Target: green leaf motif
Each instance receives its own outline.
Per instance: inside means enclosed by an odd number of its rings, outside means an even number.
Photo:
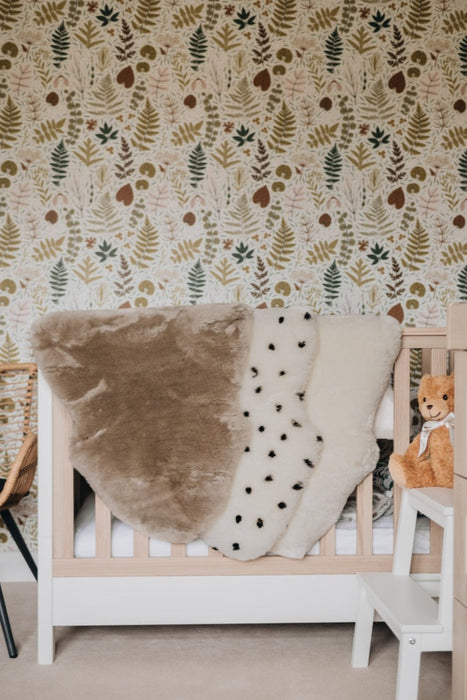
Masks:
[[[146,215],[143,225],[138,232],[133,249],[132,255],[130,255],[130,262],[137,267],[142,269],[149,268],[155,259],[159,245],[159,235],[157,230]]]
[[[51,298],[53,303],[58,303],[59,299],[65,295],[67,286],[69,279],[68,272],[61,257],[58,262],[52,267],[50,275],[50,286],[52,290]]]
[[[338,28],[336,27],[326,40],[325,43],[325,48],[324,52],[327,59],[326,67],[329,73],[334,73],[335,68],[337,68],[341,62],[344,45],[341,37],[340,36]]]
[[[204,288],[206,284],[206,274],[203,268],[200,260],[198,260],[188,273],[188,287],[190,292],[189,297],[189,302],[194,305],[203,295]]]
[[[443,26],[444,32],[448,34],[452,34],[458,32],[467,30],[467,10],[455,10],[446,16],[443,21]]]
[[[285,153],[292,142],[296,131],[296,117],[283,100],[281,108],[275,118],[271,132],[270,138],[268,140],[267,144],[269,148],[277,153]]]
[[[158,21],[161,10],[161,0],[138,0],[133,16],[132,22],[132,26],[135,31],[146,34],[152,32]]]
[[[66,0],[62,0],[61,2],[56,2],[53,0],[45,2],[39,9],[35,10],[35,20],[38,25],[42,26],[53,23],[58,21],[60,17],[64,14],[66,4]]]
[[[108,118],[120,114],[122,107],[121,98],[116,89],[114,81],[109,73],[101,79],[93,90],[89,102],[89,107],[92,111],[94,117],[100,116]]]
[[[19,226],[18,228],[14,222],[8,213],[4,224],[0,229],[0,267],[7,267],[15,260],[20,248],[21,239]]]
[[[52,181],[54,185],[58,186],[61,180],[66,177],[66,173],[69,163],[69,155],[64,143],[63,138],[52,152],[51,157]]]
[[[4,149],[11,148],[16,141],[21,130],[22,123],[21,118],[21,113],[19,109],[8,94],[5,106],[0,113],[0,150]]]
[[[0,0],[0,31],[4,32],[11,31],[15,23],[17,22],[23,6],[22,0]]]
[[[190,240],[185,240],[178,243],[177,247],[172,249],[170,258],[173,263],[178,264],[182,263],[184,261],[194,260],[197,255],[199,255],[203,239],[199,238],[194,241]]]
[[[425,261],[430,249],[430,244],[429,235],[425,228],[420,223],[417,218],[413,231],[410,233],[406,247],[401,261],[403,266],[412,271],[420,270]]]
[[[267,261],[268,265],[275,270],[282,270],[286,269],[286,265],[290,262],[292,256],[295,248],[295,234],[287,224],[283,217],[281,222],[274,234],[271,249]]]
[[[461,41],[459,47],[459,51],[460,67],[462,75],[467,76],[467,35]]]
[[[195,188],[199,185],[197,184],[204,179],[207,163],[206,155],[200,142],[189,155],[188,160],[188,169],[190,173],[190,185]]]
[[[462,268],[459,274],[457,284],[458,289],[459,293],[459,301],[467,301],[467,265]]]
[[[421,39],[423,32],[427,29],[431,19],[431,4],[430,0],[410,0],[409,8],[406,22],[403,28],[404,33],[411,39]]]
[[[312,249],[309,250],[307,256],[307,262],[311,265],[317,265],[331,260],[335,255],[338,239],[334,239],[333,241],[320,241],[314,244]]]
[[[331,306],[334,300],[339,296],[339,292],[342,282],[342,276],[335,260],[325,271],[323,285],[325,292],[325,303],[329,306]]]
[[[430,121],[428,116],[421,107],[419,103],[417,103],[415,110],[409,121],[406,135],[406,139],[403,143],[403,148],[411,155],[419,155],[425,145],[430,133]]]
[[[206,60],[207,44],[208,46],[207,38],[203,30],[202,25],[201,24],[189,38],[188,49],[191,56],[191,66],[193,70],[197,71],[199,67]]]
[[[175,12],[172,19],[172,23],[178,30],[196,24],[200,19],[205,5],[202,3],[198,5],[191,4],[189,5],[181,6],[177,13]]]
[[[138,116],[137,124],[131,142],[132,146],[142,151],[148,151],[154,144],[160,128],[160,123],[159,114],[148,98],[146,98],[144,106]]]
[[[37,262],[42,262],[46,260],[51,260],[57,257],[62,250],[64,244],[65,236],[61,236],[59,239],[47,238],[40,241],[38,245],[34,246],[31,258]]]
[[[460,177],[460,186],[463,191],[467,191],[467,149],[460,157],[458,170]]]
[[[325,155],[324,162],[324,170],[326,174],[326,187],[329,189],[333,189],[334,185],[339,181],[341,172],[343,165],[343,160],[336,143],[329,152]]]
[[[70,46],[70,36],[66,28],[64,21],[63,20],[56,30],[52,34],[51,48],[54,56],[53,64],[56,68],[60,68],[62,63],[67,59]]]
[[[173,129],[171,141],[175,146],[181,146],[184,144],[194,143],[200,136],[204,121],[202,120],[195,123],[191,122],[187,122],[180,124],[177,129]]]
[[[297,4],[296,0],[274,0],[274,5],[268,27],[270,32],[279,37],[286,37],[288,32],[292,27],[297,14]]]
[[[40,126],[34,129],[34,142],[43,144],[47,142],[55,141],[63,132],[66,121],[66,117],[59,120],[47,120],[41,123]]]

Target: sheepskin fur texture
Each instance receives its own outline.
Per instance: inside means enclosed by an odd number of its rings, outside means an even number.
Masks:
[[[214,305],[136,310],[58,312],[46,315],[35,324],[32,338],[38,365],[56,394],[71,412],[73,427],[70,449],[72,463],[116,516],[144,534],[175,542],[186,542],[199,537],[222,510],[228,498],[232,480],[250,432],[240,409],[240,392],[246,371],[252,328],[252,311],[243,305]]]
[[[242,305],[215,304],[211,305],[154,309],[55,313],[44,316],[33,328],[33,343],[39,367],[57,395],[70,410],[74,424],[70,444],[72,463],[117,517],[144,534],[174,542],[190,542],[199,536],[231,558],[249,560],[270,552],[301,559],[338,518],[350,493],[377,464],[378,450],[374,432],[374,420],[400,346],[400,325],[388,316],[313,317],[301,308],[251,310]]]
[[[392,317],[374,316],[316,317],[318,336],[318,349],[306,395],[308,416],[323,438],[323,448],[319,462],[313,471],[300,503],[284,535],[273,548],[274,553],[293,558],[302,558],[338,519],[348,497],[354,489],[377,464],[378,448],[374,432],[375,415],[389,380],[392,368],[400,348],[400,325]]]
[[[240,560],[254,559],[267,553],[287,527],[319,458],[322,443],[321,438],[308,416],[305,399],[308,382],[317,348],[316,326],[307,309],[285,308],[255,311],[248,366],[240,398],[247,434],[251,433],[251,438],[247,441],[234,478],[228,502],[221,515],[203,536],[205,541],[227,555]]]

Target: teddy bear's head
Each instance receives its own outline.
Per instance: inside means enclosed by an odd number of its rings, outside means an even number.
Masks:
[[[454,411],[454,375],[441,375],[437,376],[429,375],[424,375],[421,380],[418,395],[419,408],[422,416],[426,420],[443,420],[449,413]]]

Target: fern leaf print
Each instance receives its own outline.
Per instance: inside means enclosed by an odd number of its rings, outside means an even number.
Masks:
[[[58,303],[59,299],[65,295],[67,285],[69,280],[68,273],[62,258],[60,258],[58,262],[52,267],[50,275],[50,286],[52,290],[52,299],[53,303]]]
[[[188,273],[188,287],[190,291],[189,302],[194,305],[202,297],[206,281],[206,275],[200,260],[198,260]]]
[[[207,38],[203,30],[202,25],[200,25],[190,37],[188,46],[191,57],[191,66],[193,70],[197,71],[199,67],[206,60],[207,44],[208,46]]]
[[[56,68],[60,68],[61,64],[67,59],[68,53],[70,46],[70,36],[66,28],[64,21],[63,20],[56,30],[52,35],[51,49],[54,56],[53,63]]]
[[[206,155],[200,142],[190,154],[188,160],[188,169],[190,173],[190,183],[192,187],[196,188],[199,182],[204,179],[207,162]]]
[[[344,46],[337,27],[336,27],[326,40],[325,45],[325,50],[324,52],[327,59],[327,69],[331,74],[338,67],[341,61]]]
[[[52,153],[51,158],[51,166],[53,174],[52,177],[52,182],[57,186],[59,185],[61,180],[66,177],[66,173],[69,163],[69,156],[63,140],[62,139]]]
[[[324,170],[326,174],[326,186],[329,189],[333,189],[334,185],[339,181],[340,175],[343,165],[343,160],[336,143],[326,155],[324,161]]]

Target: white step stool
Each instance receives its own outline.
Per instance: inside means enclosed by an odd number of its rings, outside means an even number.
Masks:
[[[400,641],[396,691],[396,700],[417,700],[421,651],[452,651],[453,580],[453,489],[433,487],[403,490],[394,555],[392,573],[360,573],[356,575],[360,586],[359,608],[355,627],[352,654],[352,667],[357,668],[368,666],[374,615],[376,610]],[[437,603],[410,575],[410,569],[416,525],[417,511],[423,514],[444,528],[439,597]]]

